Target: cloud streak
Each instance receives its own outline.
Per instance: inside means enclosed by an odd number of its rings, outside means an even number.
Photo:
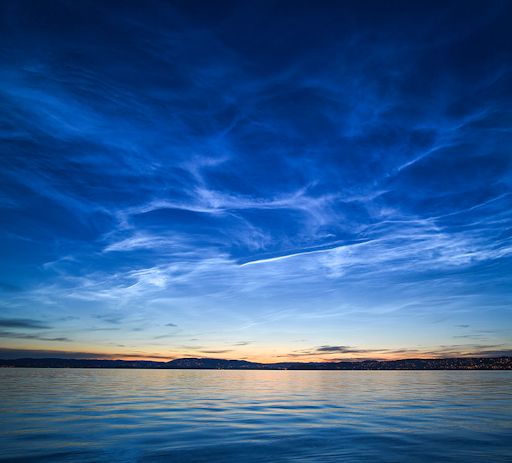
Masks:
[[[45,329],[50,328],[48,325],[38,320],[32,319],[4,318],[0,320],[0,327],[5,328],[12,328],[33,329]]]

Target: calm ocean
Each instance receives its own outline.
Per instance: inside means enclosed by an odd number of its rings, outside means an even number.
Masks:
[[[0,369],[0,461],[5,462],[263,462],[512,462],[512,371],[231,371],[209,370],[110,370],[88,369]]]

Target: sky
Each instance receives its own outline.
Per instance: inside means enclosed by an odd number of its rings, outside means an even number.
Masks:
[[[512,2],[485,2],[177,1],[18,1],[0,3],[0,358],[39,357],[166,359],[193,356],[277,362],[512,354]]]

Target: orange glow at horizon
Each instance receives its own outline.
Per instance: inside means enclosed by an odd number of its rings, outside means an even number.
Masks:
[[[19,342],[15,342],[5,347],[22,353],[27,352],[24,356],[29,358],[31,352],[38,352],[39,356],[54,357],[99,359],[165,362],[180,358],[206,358],[232,360],[242,360],[258,363],[272,363],[295,362],[299,363],[318,362],[330,362],[376,360],[383,360],[418,359],[479,356],[485,355],[486,351],[478,352],[468,346],[466,350],[462,345],[457,350],[451,349],[444,349],[439,346],[430,346],[422,349],[412,348],[393,348],[388,346],[384,348],[360,348],[358,352],[316,352],[308,350],[301,351],[287,345],[273,346],[246,346],[227,350],[220,347],[205,348],[201,350],[185,349],[167,349],[159,351],[145,347],[129,349],[114,349],[110,346],[101,346],[97,345],[93,348],[85,344],[73,344],[64,349],[54,349],[43,343],[24,344]]]

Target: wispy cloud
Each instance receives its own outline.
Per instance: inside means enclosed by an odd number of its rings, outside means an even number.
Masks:
[[[355,359],[361,360],[399,358],[437,358],[460,357],[481,357],[501,355],[504,356],[509,355],[512,350],[509,345],[503,344],[499,345],[475,343],[462,344],[444,345],[438,347],[396,348],[361,348],[349,346],[332,346],[326,345],[313,348],[296,351],[280,356],[289,358],[306,357],[310,360],[318,361],[320,359],[327,361],[341,361]],[[332,357],[341,353],[344,357]]]
[[[154,236],[138,233],[133,236],[109,244],[105,247],[104,252],[122,252],[146,249],[158,251],[169,250],[173,250],[177,251],[184,248],[188,250],[189,245],[185,247],[185,242],[181,239],[162,236]]]
[[[27,333],[14,332],[2,330],[0,330],[0,338],[12,338],[17,339],[38,340],[54,342],[71,342],[71,339],[64,337],[50,337],[43,335],[39,334]]]
[[[7,328],[13,328],[34,329],[44,329],[51,328],[47,324],[39,320],[31,319],[8,318],[0,319],[0,327]]]
[[[226,349],[221,349],[217,350],[203,350],[199,351],[202,353],[209,354],[221,354],[225,353],[232,352],[232,350]]]
[[[159,354],[160,353],[143,353],[137,352],[115,353],[104,353],[61,350],[39,349],[13,349],[0,347],[0,358],[5,359],[30,358],[54,358],[77,359],[158,359],[164,361],[169,361],[172,357]]]
[[[325,355],[354,354],[374,354],[386,352],[386,350],[365,349],[349,346],[334,346],[325,345],[309,349],[296,351],[289,354],[286,356],[293,357],[317,357]]]

